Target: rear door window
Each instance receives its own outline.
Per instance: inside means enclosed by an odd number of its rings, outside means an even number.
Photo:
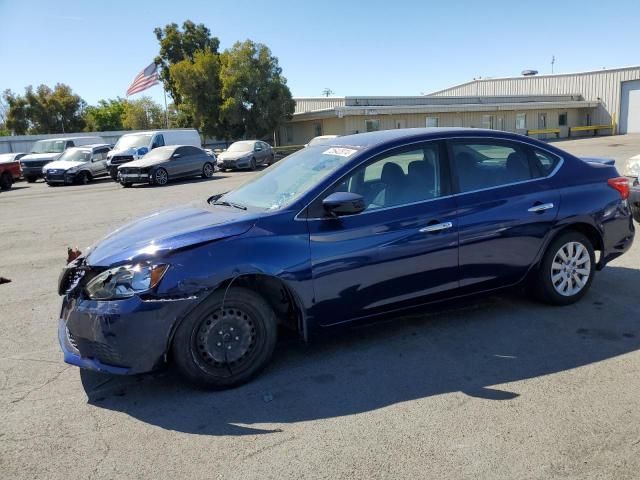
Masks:
[[[460,193],[492,188],[537,178],[532,168],[529,158],[529,146],[516,142],[496,140],[473,139],[455,140],[450,142],[452,163],[454,164]]]

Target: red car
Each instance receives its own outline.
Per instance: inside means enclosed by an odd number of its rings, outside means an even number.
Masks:
[[[14,181],[20,178],[21,174],[19,159],[27,153],[7,153],[5,154],[0,154],[0,190],[6,190],[10,189]]]

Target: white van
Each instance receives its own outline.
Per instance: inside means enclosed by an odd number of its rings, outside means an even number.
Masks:
[[[23,176],[30,183],[43,176],[42,170],[43,166],[55,160],[68,148],[96,144],[104,144],[105,142],[103,138],[99,136],[80,136],[78,137],[65,137],[45,139],[36,141],[33,145],[30,153],[20,159]]]
[[[117,170],[119,166],[125,163],[139,159],[151,150],[160,146],[181,145],[187,145],[201,148],[201,141],[198,131],[194,129],[169,129],[163,130],[145,131],[125,134],[120,137],[114,147],[108,155],[107,166],[112,179],[117,180]]]

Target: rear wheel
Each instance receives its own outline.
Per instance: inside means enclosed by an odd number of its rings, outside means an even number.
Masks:
[[[9,172],[4,172],[0,177],[0,190],[9,190],[11,187],[13,182],[13,178]]]
[[[587,237],[578,232],[572,231],[561,235],[550,244],[539,267],[538,276],[538,289],[540,298],[547,303],[555,305],[567,305],[576,302],[586,294],[591,285],[595,271],[595,255],[593,246]]]
[[[206,162],[203,167],[202,173],[202,177],[205,178],[209,178],[213,177],[214,173],[214,168],[212,164],[208,162]]]
[[[158,168],[154,173],[153,175],[153,179],[154,183],[158,185],[163,186],[167,184],[169,179],[167,171],[163,168]]]
[[[209,389],[223,389],[237,386],[247,381],[260,372],[268,363],[275,347],[277,335],[277,324],[273,310],[262,297],[245,288],[230,288],[226,294],[224,289],[218,290],[181,323],[176,332],[172,345],[173,358],[182,375],[197,386]]]

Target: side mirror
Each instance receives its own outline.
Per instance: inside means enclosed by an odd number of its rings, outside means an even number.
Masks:
[[[181,156],[181,154],[177,153],[175,154],[174,155],[173,153],[172,158],[176,159],[174,158],[180,158]]]
[[[364,200],[363,196],[355,193],[347,192],[334,192],[325,198],[322,202],[324,209],[331,214],[335,216],[348,215],[356,214],[362,212],[365,208]]]

